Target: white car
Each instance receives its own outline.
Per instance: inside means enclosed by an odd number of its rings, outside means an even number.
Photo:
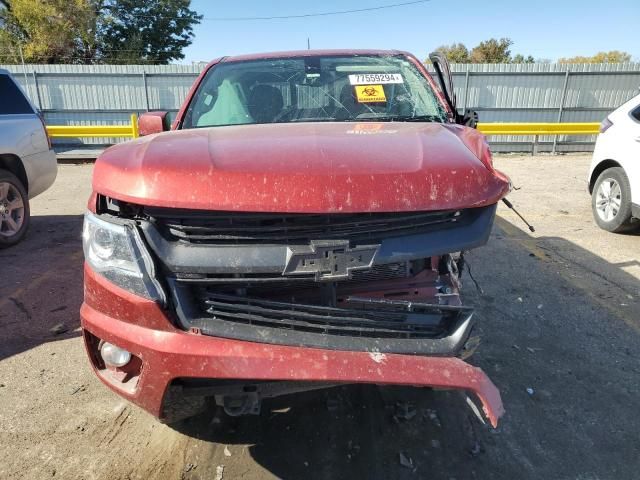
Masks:
[[[592,209],[596,223],[605,230],[616,233],[631,230],[640,225],[640,94],[614,111],[602,122],[594,151],[589,174],[589,190],[592,196]]]
[[[0,248],[9,247],[19,242],[24,236],[28,228],[30,216],[29,200],[49,188],[55,180],[57,172],[56,154],[52,149],[42,118],[7,71],[0,69]]]

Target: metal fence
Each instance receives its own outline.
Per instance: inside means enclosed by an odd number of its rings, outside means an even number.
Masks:
[[[599,122],[610,112],[640,92],[640,63],[627,63],[623,64],[578,64],[574,65],[554,64],[478,64],[453,65],[454,84],[459,106],[476,110],[482,122]],[[539,151],[592,151],[595,135],[563,137],[541,136]],[[494,150],[501,151],[530,150],[532,140],[530,136],[509,136],[505,137],[489,137]]]
[[[482,122],[598,122],[609,112],[640,92],[640,63],[596,64],[572,65],[548,64],[464,64],[452,65],[456,95],[460,109],[470,108],[478,111]],[[188,65],[146,66],[138,65],[105,65],[87,66],[65,65],[0,65],[12,72],[37,107],[41,109],[49,125],[101,125],[128,124],[131,112],[140,113],[150,110],[167,110],[175,114],[204,64]],[[565,137],[540,137],[539,151],[584,151],[592,149],[595,136]],[[529,136],[489,137],[495,151],[530,151],[533,138]],[[88,138],[76,143],[106,143],[104,138]],[[123,139],[106,139],[112,144]]]

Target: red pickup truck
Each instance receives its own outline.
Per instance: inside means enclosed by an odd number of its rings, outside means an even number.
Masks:
[[[109,148],[97,160],[93,176],[93,189],[84,223],[85,283],[81,317],[86,350],[97,375],[107,386],[167,423],[187,418],[216,403],[231,415],[258,413],[263,398],[349,383],[395,384],[468,390],[476,395],[494,427],[503,411],[498,390],[480,369],[465,363],[474,320],[472,307],[461,305],[460,290],[465,251],[486,244],[499,202],[510,190],[509,179],[494,169],[487,141],[475,128],[474,114],[458,115],[448,64],[439,54],[432,54],[438,85],[416,57],[400,51],[336,51],[291,52],[219,58],[204,68],[171,126],[164,111],[143,114],[138,124],[142,138]]]

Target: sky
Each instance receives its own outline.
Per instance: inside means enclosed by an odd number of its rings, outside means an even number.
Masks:
[[[640,0],[614,0],[607,2],[588,0],[543,0],[523,2],[516,0],[433,0],[423,3],[373,11],[330,16],[291,19],[236,21],[218,21],[222,17],[255,17],[296,15],[367,8],[406,2],[411,0],[325,0],[321,2],[238,0],[192,0],[192,8],[206,18],[194,28],[195,37],[192,45],[186,48],[183,62],[208,61],[219,56],[285,50],[306,49],[308,37],[312,48],[374,48],[408,50],[423,59],[440,45],[462,41],[469,49],[488,38],[510,37],[514,42],[511,52],[554,61],[561,57],[595,54],[599,51],[622,50],[631,53],[634,61],[640,61]]]

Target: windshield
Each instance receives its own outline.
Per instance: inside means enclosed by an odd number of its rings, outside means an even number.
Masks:
[[[430,85],[413,63],[403,56],[355,56],[325,57],[319,56],[221,63],[209,71],[192,99],[182,123],[182,128],[197,128],[227,125],[332,121],[426,121],[445,122],[446,114]]]

